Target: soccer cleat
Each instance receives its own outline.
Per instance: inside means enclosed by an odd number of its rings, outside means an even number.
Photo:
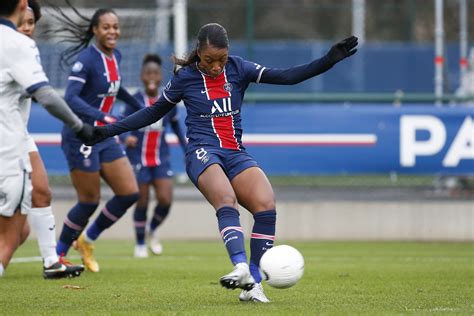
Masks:
[[[266,296],[263,290],[263,285],[262,287],[261,283],[256,283],[254,287],[250,290],[244,290],[240,293],[239,298],[240,301],[247,301],[265,303],[269,303],[270,301]]]
[[[94,247],[92,244],[87,242],[84,237],[84,233],[82,233],[77,240],[76,244],[76,248],[79,252],[82,258],[82,260],[84,264],[87,269],[88,270],[92,272],[99,272],[99,265],[93,255]]]
[[[43,267],[43,277],[46,279],[52,279],[69,278],[78,277],[84,270],[84,266],[80,265],[65,264],[61,259],[49,267]]]
[[[151,234],[151,237],[149,242],[150,248],[153,254],[157,255],[161,255],[163,251],[163,247],[158,237],[157,230],[156,228]]]
[[[223,287],[230,289],[234,289],[239,288],[243,289],[247,291],[251,290],[254,286],[255,282],[253,278],[250,273],[249,267],[247,263],[239,263],[235,265],[234,270],[230,273],[220,278],[220,282]]]
[[[134,252],[134,257],[137,258],[148,258],[149,256],[148,252],[147,247],[146,245],[135,245]]]

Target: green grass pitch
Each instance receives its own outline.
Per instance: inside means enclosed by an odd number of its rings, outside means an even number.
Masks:
[[[238,302],[238,292],[220,288],[218,278],[232,269],[221,242],[165,242],[165,252],[162,256],[136,260],[131,257],[133,245],[131,241],[116,241],[106,240],[97,242],[96,253],[102,272],[95,274],[85,272],[80,278],[57,280],[42,280],[40,262],[13,263],[9,266],[6,276],[0,279],[0,315],[19,314],[139,314],[172,315],[182,314],[203,315],[241,314],[250,315],[315,315],[328,314],[335,315],[368,314],[372,315],[403,314],[474,314],[474,244],[470,243],[314,242],[286,242],[301,251],[305,259],[305,273],[300,282],[290,289],[280,290],[265,286],[266,293],[272,302],[268,305]],[[28,241],[15,255],[16,260],[39,255],[35,241]],[[73,249],[70,254],[78,262],[77,255]],[[67,285],[81,287],[77,289],[67,288]]]

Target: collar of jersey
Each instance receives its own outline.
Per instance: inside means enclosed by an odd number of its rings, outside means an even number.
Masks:
[[[15,30],[17,30],[16,25],[15,27],[14,23],[9,20],[4,18],[0,18],[0,25],[4,25],[11,28]]]
[[[110,60],[113,60],[114,56],[114,55],[111,57],[108,56],[104,53],[94,44],[92,44],[93,48],[102,55],[106,58]]]
[[[225,70],[225,66],[224,66],[222,71],[215,77],[213,77],[201,71],[198,65],[198,62],[195,63],[196,68],[200,73],[204,75],[212,78],[216,78],[221,75],[224,71]]]

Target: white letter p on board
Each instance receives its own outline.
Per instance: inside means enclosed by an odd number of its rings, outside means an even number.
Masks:
[[[417,156],[429,156],[438,153],[444,146],[446,139],[446,130],[441,120],[433,116],[427,115],[402,115],[400,121],[400,164],[404,167],[412,167],[415,165]],[[426,130],[430,135],[427,140],[416,140],[416,131]]]

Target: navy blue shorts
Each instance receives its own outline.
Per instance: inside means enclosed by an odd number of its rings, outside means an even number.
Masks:
[[[230,181],[241,172],[251,167],[258,167],[257,162],[245,151],[239,151],[228,149],[202,146],[202,147],[186,153],[186,170],[189,177],[196,187],[198,186],[198,179],[204,170],[213,164],[219,164],[223,169]]]
[[[163,163],[158,166],[152,167],[144,167],[140,163],[133,165],[133,169],[134,169],[138,184],[150,184],[153,180],[158,179],[168,178],[172,178],[174,174],[169,163]]]
[[[68,164],[70,170],[77,169],[87,172],[98,172],[101,168],[100,164],[103,163],[111,162],[125,156],[125,152],[122,147],[115,138],[109,138],[93,146],[85,146],[80,140],[75,137],[63,132],[61,146],[67,160]]]

